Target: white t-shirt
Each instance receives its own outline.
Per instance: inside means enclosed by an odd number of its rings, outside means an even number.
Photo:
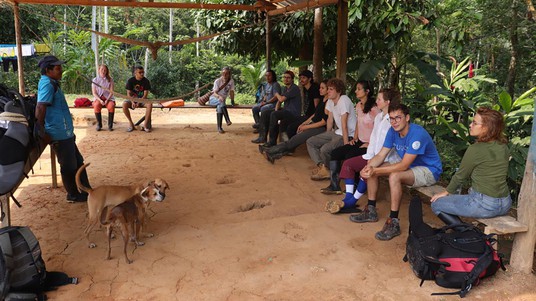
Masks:
[[[341,116],[347,113],[348,115],[347,123],[348,135],[349,137],[354,135],[357,119],[354,109],[353,104],[348,96],[344,95],[341,95],[336,105],[330,98],[326,104],[326,110],[332,112],[333,118],[337,128],[335,132],[338,135],[342,136],[342,125]]]
[[[370,142],[367,148],[367,153],[363,155],[363,159],[368,160],[372,159],[375,155],[379,153],[383,147],[386,135],[389,130],[391,126],[389,118],[389,114],[385,114],[381,112],[375,116],[374,125],[370,138]],[[399,162],[400,158],[395,151],[391,151],[386,158],[384,162],[394,163]]]
[[[224,100],[225,100],[228,95],[229,95],[230,91],[234,91],[235,88],[234,81],[233,79],[230,79],[229,83],[222,89],[217,93],[218,95],[222,96]],[[213,92],[216,92],[219,88],[225,84],[225,80],[221,77],[220,77],[214,81]]]

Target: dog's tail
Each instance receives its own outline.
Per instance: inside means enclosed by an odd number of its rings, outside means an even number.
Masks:
[[[85,192],[87,193],[91,193],[92,189],[84,186],[81,181],[80,178],[81,173],[85,170],[86,167],[90,165],[90,163],[85,163],[79,168],[76,174],[75,178],[77,186],[80,190]]]

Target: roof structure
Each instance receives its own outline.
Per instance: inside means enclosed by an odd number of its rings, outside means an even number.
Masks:
[[[0,0],[3,2],[9,2],[13,4],[28,4],[51,5],[69,5],[92,6],[125,7],[163,8],[192,9],[201,9],[218,10],[223,9],[228,10],[251,11],[265,11],[271,16],[300,10],[311,9],[328,5],[336,4],[339,0],[257,0],[253,5],[222,4],[189,2],[167,1],[138,1],[132,0],[128,1],[108,0],[110,1],[98,0]]]

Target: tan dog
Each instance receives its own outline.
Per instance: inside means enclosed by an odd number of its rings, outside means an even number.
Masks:
[[[80,180],[80,175],[85,168],[90,165],[90,163],[86,163],[79,168],[76,174],[76,181],[77,185],[80,190],[88,193],[88,198],[87,202],[88,208],[88,225],[84,231],[90,248],[96,247],[96,244],[90,241],[89,236],[90,232],[99,221],[99,217],[103,209],[108,206],[115,206],[123,202],[136,194],[138,194],[145,188],[151,186],[158,190],[163,200],[166,195],[165,193],[169,186],[165,180],[158,178],[143,185],[120,186],[118,185],[105,185],[92,189],[84,186]]]
[[[129,264],[133,262],[128,257],[126,251],[129,239],[135,242],[137,247],[145,244],[138,240],[142,225],[144,224],[145,212],[148,204],[152,201],[157,202],[161,202],[164,198],[158,190],[154,186],[149,186],[142,190],[141,194],[136,194],[128,199],[124,202],[114,207],[110,210],[111,206],[105,207],[101,214],[100,219],[101,223],[107,227],[108,246],[108,250],[106,259],[111,259],[111,249],[112,227],[117,224],[120,227],[123,238],[124,246],[123,250],[126,262]]]

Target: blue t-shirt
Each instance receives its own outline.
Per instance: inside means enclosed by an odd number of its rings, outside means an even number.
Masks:
[[[414,155],[417,155],[410,167],[423,166],[428,167],[433,174],[436,181],[438,180],[440,175],[442,172],[442,164],[438,153],[434,143],[431,137],[425,129],[421,126],[410,122],[408,134],[403,138],[392,128],[388,130],[383,146],[387,148],[394,148],[400,157],[403,158],[406,153]]]
[[[38,103],[43,103],[47,105],[45,120],[45,132],[50,136],[53,141],[63,140],[71,138],[74,136],[74,129],[71,115],[63,92],[56,81],[45,75],[42,75],[38,85]]]

